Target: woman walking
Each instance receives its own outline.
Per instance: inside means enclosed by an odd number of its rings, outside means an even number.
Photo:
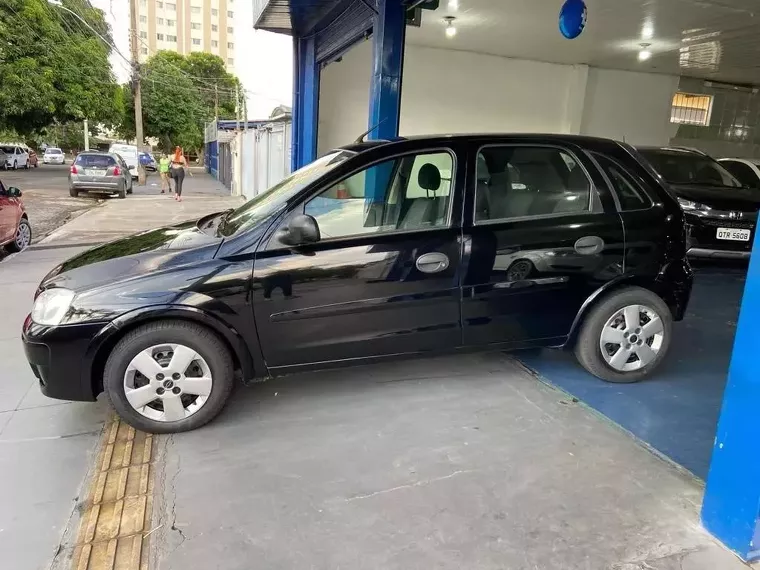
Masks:
[[[175,200],[181,202],[182,198],[181,197],[185,175],[187,170],[187,162],[185,158],[181,147],[177,146],[171,159],[171,176],[175,181]]]

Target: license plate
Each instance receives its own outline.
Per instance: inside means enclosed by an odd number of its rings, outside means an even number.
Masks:
[[[106,172],[105,170],[87,169],[87,174],[91,176],[105,176]]]
[[[751,230],[747,229],[718,228],[717,231],[716,237],[721,240],[740,241],[746,242],[750,240]]]

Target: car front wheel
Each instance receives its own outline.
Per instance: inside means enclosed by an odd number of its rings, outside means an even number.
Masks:
[[[619,383],[637,382],[647,376],[661,364],[669,348],[672,332],[672,316],[668,307],[660,297],[651,291],[637,287],[628,287],[613,292],[592,309],[584,320],[575,347],[575,354],[581,365],[590,373],[605,381]]]
[[[19,223],[17,229],[14,240],[8,245],[8,250],[12,252],[19,252],[27,248],[31,244],[32,238],[32,232],[30,224],[26,218],[22,218]]]
[[[152,433],[175,433],[195,429],[207,423],[221,412],[233,388],[233,362],[227,347],[213,332],[199,325],[183,321],[158,321],[135,329],[118,342],[107,361],[104,373],[104,391],[111,404],[121,418],[136,429]]]

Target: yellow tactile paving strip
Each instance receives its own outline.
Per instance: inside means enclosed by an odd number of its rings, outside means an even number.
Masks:
[[[92,478],[87,499],[83,505],[81,520],[71,562],[71,570],[148,570],[147,543],[151,520],[154,465],[153,435],[136,431],[115,417],[104,431],[96,470]]]

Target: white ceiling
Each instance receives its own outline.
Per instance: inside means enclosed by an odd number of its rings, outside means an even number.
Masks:
[[[601,67],[677,74],[729,82],[760,85],[760,0],[586,0],[588,7],[587,25],[582,35],[574,40],[563,39],[558,28],[558,14],[563,0],[458,0],[458,10],[449,8],[449,0],[442,0],[437,11],[423,11],[422,27],[407,29],[407,41],[412,44],[559,63],[586,64]],[[445,37],[443,16],[456,16],[457,35],[450,40]],[[640,63],[637,56],[642,42],[650,43],[651,59]],[[642,38],[647,26],[654,33],[651,39]]]

